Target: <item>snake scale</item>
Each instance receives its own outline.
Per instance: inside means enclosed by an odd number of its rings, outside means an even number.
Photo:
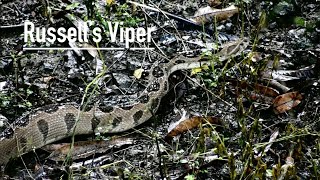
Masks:
[[[150,72],[147,78],[149,84],[145,90],[141,92],[140,97],[143,97],[141,101],[128,107],[114,107],[106,109],[102,109],[98,107],[94,107],[88,111],[81,111],[79,107],[72,105],[62,105],[44,109],[36,110],[21,118],[15,121],[11,127],[6,129],[0,136],[0,165],[6,165],[11,158],[14,158],[50,143],[54,142],[73,135],[77,135],[99,133],[113,133],[122,132],[135,127],[151,118],[158,108],[162,97],[167,93],[169,88],[168,78],[170,74],[177,70],[195,68],[205,64],[209,64],[209,61],[205,61],[199,62],[200,57],[192,58],[187,58],[182,56],[178,56],[167,63],[161,63],[155,64],[151,67]],[[236,55],[242,52],[248,46],[248,41],[245,37],[234,42],[225,45],[223,49],[216,54],[221,62],[227,59],[232,55]]]

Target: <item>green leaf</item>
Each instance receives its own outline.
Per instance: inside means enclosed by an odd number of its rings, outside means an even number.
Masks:
[[[295,17],[294,19],[294,23],[299,26],[305,27],[306,23],[305,19],[301,17]]]
[[[189,175],[185,176],[185,179],[188,180],[195,180],[195,176],[193,175],[187,174]]]
[[[76,3],[73,3],[69,5],[66,6],[66,10],[69,10],[74,9],[80,5],[80,3],[78,2],[74,2]]]
[[[202,71],[203,70],[207,70],[210,68],[206,65],[196,68],[193,68],[191,72],[192,75],[196,74]]]

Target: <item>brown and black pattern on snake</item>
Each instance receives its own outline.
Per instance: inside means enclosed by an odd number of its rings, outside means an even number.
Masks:
[[[69,134],[74,126],[76,122],[76,116],[74,114],[70,113],[66,113],[65,118],[64,116],[64,121],[66,125],[67,130],[67,134]]]
[[[44,141],[47,139],[48,134],[49,130],[49,126],[47,121],[43,119],[41,119],[37,122],[37,126],[40,132],[42,133]],[[68,129],[68,125],[67,123],[67,127]]]
[[[137,111],[133,116],[133,119],[136,125],[137,124],[138,124],[139,121],[143,115],[143,111],[141,110]]]
[[[193,63],[184,64],[175,64],[179,60],[189,59],[180,56],[175,59],[164,64],[155,63],[150,69],[151,70],[147,78],[149,83],[145,90],[138,95],[139,102],[127,107],[94,107],[88,111],[81,111],[78,105],[65,105],[51,106],[51,108],[44,108],[33,111],[18,120],[9,128],[0,134],[0,165],[5,165],[11,158],[15,158],[32,150],[73,135],[77,135],[99,133],[114,133],[126,131],[139,125],[151,118],[158,109],[161,99],[168,92],[168,78],[171,73],[177,70],[188,69],[201,66],[204,62],[198,63],[199,58],[192,59]],[[226,60],[229,56],[228,52],[225,57],[220,52],[221,60]],[[234,43],[239,44],[245,41],[240,40]],[[249,44],[246,44],[242,49],[236,46],[241,51]],[[207,64],[211,64],[208,60]]]

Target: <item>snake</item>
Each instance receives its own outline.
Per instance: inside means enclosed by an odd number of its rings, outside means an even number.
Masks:
[[[90,109],[86,111],[81,109],[79,106],[71,104],[46,106],[30,112],[14,121],[11,126],[4,130],[0,135],[0,166],[6,165],[12,159],[16,158],[33,150],[62,139],[76,135],[81,135],[97,133],[118,133],[126,131],[135,127],[147,121],[155,114],[159,107],[161,99],[169,90],[169,84],[168,79],[170,75],[177,70],[188,69],[209,65],[213,61],[201,61],[202,57],[186,57],[182,55],[178,55],[166,63],[157,63],[153,64],[147,77],[149,83],[139,95],[139,101],[129,106],[122,107],[120,106],[114,106],[106,108],[102,108],[98,106],[94,106]],[[216,54],[220,61],[224,61],[240,54],[249,44],[248,38],[239,38],[238,40],[228,43]]]

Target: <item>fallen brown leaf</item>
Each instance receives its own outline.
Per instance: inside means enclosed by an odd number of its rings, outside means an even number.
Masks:
[[[257,92],[270,97],[275,97],[279,95],[279,93],[274,89],[270,87],[264,86],[260,84],[255,83],[254,86],[254,90]]]
[[[279,94],[279,92],[271,87],[265,86],[257,83],[251,84],[253,83],[248,83],[244,81],[230,80],[231,84],[234,86],[241,88],[243,90],[255,91],[254,92],[254,93],[270,97],[277,97]]]
[[[274,98],[265,95],[256,93],[254,92],[250,92],[248,97],[251,98],[249,99],[255,102],[263,103],[265,104],[272,105],[273,99]]]
[[[219,0],[209,0],[207,1],[209,6],[211,7],[215,7],[221,4],[222,2]]]
[[[183,120],[173,127],[168,133],[166,137],[169,138],[171,138],[178,135],[183,133],[187,131],[197,127],[202,123],[206,123],[208,122],[212,124],[221,124],[221,119],[217,117],[214,117],[210,116],[206,117],[194,116],[195,117],[188,118],[184,120]]]
[[[192,19],[194,21],[199,25],[208,23],[213,22],[214,22],[215,17],[217,21],[220,21],[225,20],[231,17],[239,12],[239,9],[235,6],[233,5],[223,9],[215,9],[209,6],[202,8],[198,9],[198,11],[197,11]]]
[[[301,94],[299,92],[295,91],[296,92],[291,92],[283,94],[278,96],[274,99],[273,104],[274,112],[277,114],[283,113],[295,107],[299,104],[300,104],[301,100],[303,99]]]

